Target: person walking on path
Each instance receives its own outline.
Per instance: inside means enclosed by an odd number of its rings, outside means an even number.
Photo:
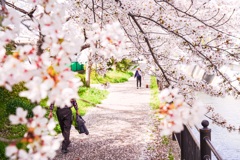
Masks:
[[[62,143],[62,153],[67,153],[68,151],[68,149],[67,149],[70,143],[70,132],[73,118],[71,108],[73,105],[76,111],[77,116],[78,114],[78,107],[77,103],[75,99],[72,99],[71,102],[71,106],[66,106],[66,104],[64,108],[57,107],[57,111],[56,112],[57,116],[60,126],[62,134],[62,135],[64,138],[63,142]],[[50,106],[50,112],[48,118],[52,118],[52,112],[54,107],[54,103],[53,102]]]
[[[140,86],[141,89],[141,85],[142,73],[140,69],[141,68],[138,68],[135,73],[134,78],[136,78],[137,86],[137,90]],[[139,86],[139,87],[138,88],[138,86]]]

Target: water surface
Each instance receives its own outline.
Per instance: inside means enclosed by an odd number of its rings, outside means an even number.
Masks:
[[[225,128],[215,125],[217,124],[210,123],[209,128],[213,129],[212,130],[212,141],[215,147],[220,154],[224,160],[240,160],[240,134],[238,131],[234,131],[230,132]],[[240,100],[237,100],[232,97],[218,98],[220,97],[211,97],[203,93],[198,93],[198,96],[199,100],[206,104],[211,104],[215,107],[215,112],[218,113],[224,117],[227,121],[227,123],[234,125],[238,128],[240,125]],[[199,128],[201,128],[201,125],[198,125]]]

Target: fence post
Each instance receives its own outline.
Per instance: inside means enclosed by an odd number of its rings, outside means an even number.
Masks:
[[[200,130],[200,154],[201,160],[211,160],[211,150],[207,143],[206,144],[206,140],[204,139],[209,138],[210,141],[211,139],[211,129],[208,128],[209,122],[207,120],[203,120],[201,124],[202,124],[203,128],[201,129]]]
[[[173,131],[172,136],[172,140],[175,141],[176,141],[175,134]]]
[[[180,142],[181,148],[180,146],[181,150],[181,160],[187,160],[187,153],[186,155],[187,147],[187,140],[186,142],[187,139],[186,128],[184,124],[184,129],[182,130],[180,136],[181,134],[180,139],[181,144]]]

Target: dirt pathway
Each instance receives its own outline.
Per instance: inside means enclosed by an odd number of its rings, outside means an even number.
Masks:
[[[119,84],[111,84],[111,86],[108,90],[110,92],[107,99],[102,102],[98,107],[91,108],[83,118],[87,121],[86,125],[90,133],[89,135],[82,134],[80,135],[72,126],[71,135],[71,140],[72,142],[69,148],[69,153],[63,154],[59,151],[55,159],[56,160],[146,160],[154,159],[148,152],[149,144],[153,138],[152,134],[153,124],[151,117],[152,113],[149,106],[150,98],[150,88],[146,88],[146,84],[150,84],[150,78],[146,76],[140,89],[136,89],[136,82],[134,78],[130,78],[128,82]]]

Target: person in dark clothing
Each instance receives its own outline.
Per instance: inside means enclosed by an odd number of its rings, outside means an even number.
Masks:
[[[78,107],[77,103],[75,99],[72,99],[71,102],[72,105],[70,106],[66,106],[63,108],[57,107],[57,111],[56,112],[57,116],[64,139],[62,143],[62,153],[67,153],[68,151],[67,149],[70,143],[70,131],[72,123],[73,118],[72,113],[71,107],[74,106],[74,107],[76,111],[77,116],[78,114]],[[53,102],[50,106],[50,109],[49,118],[53,117],[52,116],[52,111],[54,107],[54,103]]]
[[[140,69],[141,68],[138,68],[135,73],[134,78],[136,78],[137,82],[137,88],[138,90],[138,86],[141,87],[141,83],[142,73]],[[138,84],[139,84],[140,85],[138,85]]]

